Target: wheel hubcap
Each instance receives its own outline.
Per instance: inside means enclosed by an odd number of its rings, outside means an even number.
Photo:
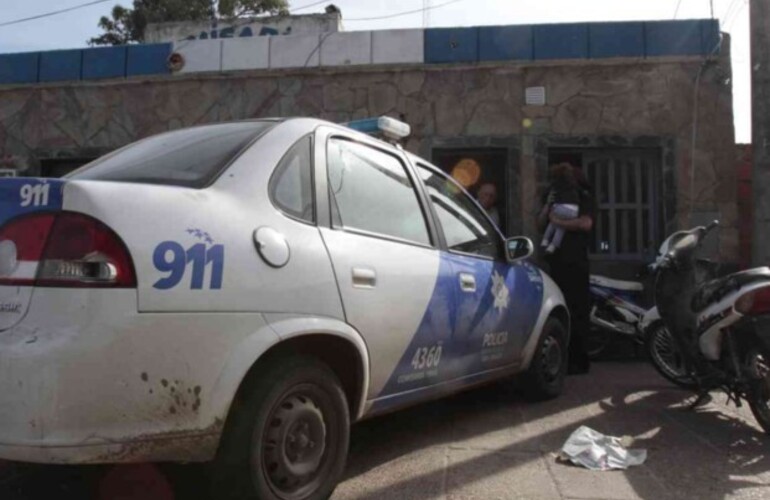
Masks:
[[[557,379],[562,367],[562,352],[561,347],[556,339],[549,335],[544,341],[541,360],[541,363],[543,374],[547,382],[551,382]]]
[[[263,465],[267,477],[274,491],[284,498],[291,498],[298,495],[301,490],[315,480],[325,453],[327,431],[324,416],[320,408],[310,396],[301,394],[292,394],[284,398],[274,409],[268,421],[268,425],[264,432]]]

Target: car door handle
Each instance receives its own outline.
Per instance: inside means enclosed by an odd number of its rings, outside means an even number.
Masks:
[[[462,290],[469,293],[474,293],[476,290],[476,283],[475,278],[473,275],[465,273],[460,273],[459,277],[460,281],[460,285]]]
[[[376,272],[374,269],[364,268],[352,268],[352,282],[354,287],[363,288],[372,288],[376,286]]]

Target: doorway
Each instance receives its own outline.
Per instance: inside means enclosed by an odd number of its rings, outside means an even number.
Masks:
[[[476,199],[482,186],[492,184],[496,193],[496,201],[488,213],[496,213],[499,218],[499,227],[504,234],[508,234],[510,227],[509,215],[506,208],[509,204],[508,175],[509,167],[508,163],[509,151],[505,148],[438,148],[433,150],[432,157],[433,163],[461,184]]]
[[[569,149],[553,148],[548,151],[549,165],[566,162],[578,168],[593,190],[596,213],[593,235],[590,245],[590,252],[593,259],[607,261],[629,261],[644,262],[654,256],[663,223],[660,199],[661,153],[659,149],[601,148]]]
[[[40,176],[48,178],[58,178],[68,174],[86,164],[94,160],[96,158],[58,158],[54,159],[43,159],[40,163]]]

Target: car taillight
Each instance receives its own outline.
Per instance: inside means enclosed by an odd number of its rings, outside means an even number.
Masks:
[[[0,229],[0,285],[28,286],[34,285],[38,264],[41,259],[50,230],[55,218],[54,214],[37,214],[29,216],[21,217],[12,221]]]
[[[69,212],[61,212],[54,214],[36,214],[19,218],[0,229],[0,285],[56,287],[136,287],[136,279],[133,264],[127,249],[118,236],[104,224],[87,215]]]
[[[740,297],[736,302],[734,307],[736,311],[744,315],[758,315],[770,313],[770,287],[764,287],[752,291]]]

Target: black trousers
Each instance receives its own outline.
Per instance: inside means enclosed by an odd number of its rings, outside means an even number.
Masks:
[[[556,255],[548,260],[551,276],[562,291],[571,317],[571,334],[569,348],[569,363],[578,366],[588,366],[589,360],[585,345],[585,339],[588,334],[590,326],[590,310],[591,304],[589,286],[589,264],[588,259],[573,259],[565,260]]]

